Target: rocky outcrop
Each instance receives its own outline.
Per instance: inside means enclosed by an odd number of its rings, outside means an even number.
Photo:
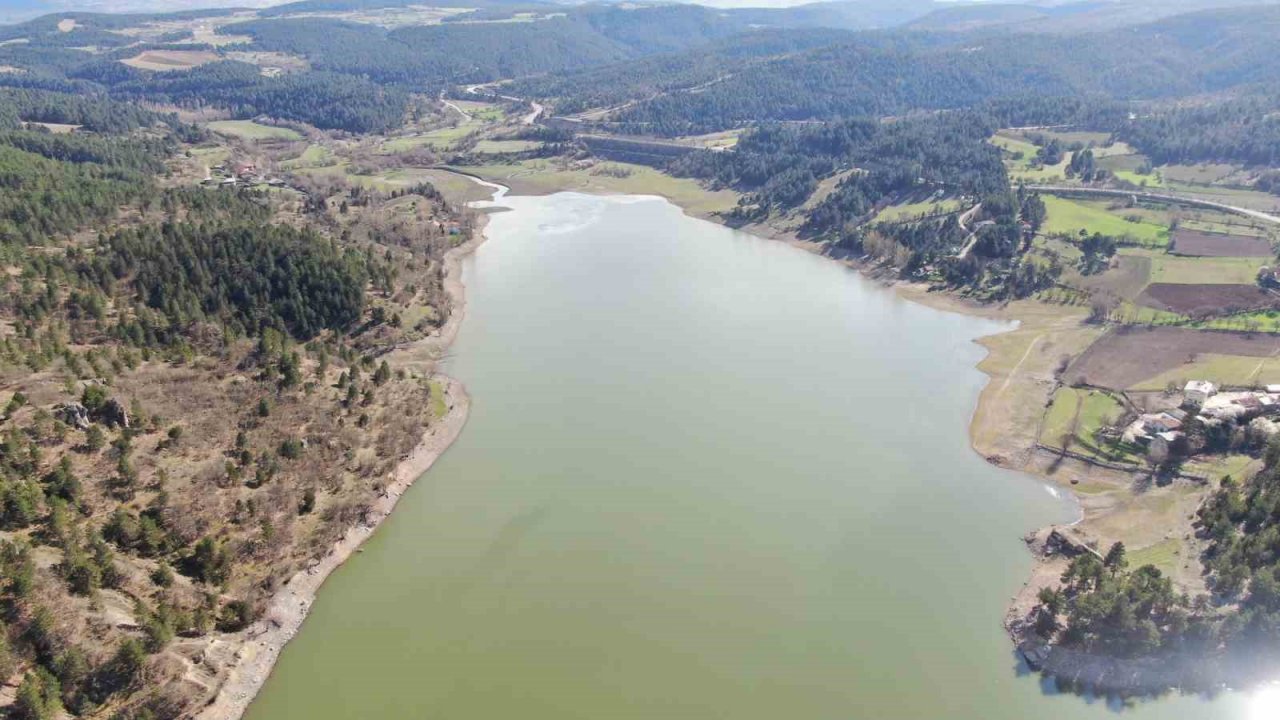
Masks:
[[[80,430],[87,430],[91,423],[90,414],[87,408],[83,404],[76,402],[61,404],[55,407],[53,413],[55,418],[70,426]]]

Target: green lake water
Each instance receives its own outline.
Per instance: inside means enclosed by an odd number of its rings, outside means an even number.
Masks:
[[[1104,718],[1261,720],[1247,697],[1178,697],[1126,707],[1049,691],[1037,676],[1020,674],[1000,619],[1032,564],[1020,537],[1037,526],[1072,520],[1077,509],[1038,479],[991,467],[968,447],[966,428],[984,378],[974,367],[984,351],[972,341],[1003,326],[906,303],[835,262],[684,215],[662,199],[564,194],[503,199],[511,210],[492,216],[487,241],[465,264],[468,313],[446,369],[468,385],[473,413],[460,439],[408,493],[360,554],[333,574],[248,716],[253,720],[399,719],[644,720],[659,718],[766,720],[928,719],[1019,720]]]

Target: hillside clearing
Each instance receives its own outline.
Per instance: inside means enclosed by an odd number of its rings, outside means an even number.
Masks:
[[[210,122],[205,126],[215,133],[250,140],[300,140],[304,137],[295,130],[289,128],[265,125],[247,120],[227,120]]]
[[[160,72],[186,70],[217,61],[221,59],[216,53],[204,51],[168,50],[150,50],[133,57],[121,60],[123,64],[139,69]]]

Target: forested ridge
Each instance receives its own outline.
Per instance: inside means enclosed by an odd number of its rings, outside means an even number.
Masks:
[[[741,126],[755,121],[832,119],[852,115],[896,115],[913,110],[967,107],[995,99],[1031,95],[1056,96],[1094,96],[1130,100],[1152,100],[1247,87],[1275,76],[1280,69],[1270,48],[1280,22],[1277,8],[1253,8],[1180,16],[1132,29],[1067,36],[891,33],[892,43],[872,35],[755,64],[748,73],[736,73],[733,57],[699,55],[658,65],[610,68],[557,82],[530,86],[574,111],[595,99],[591,79],[611,78],[638,87],[665,85],[666,93],[631,104],[611,118],[621,130],[662,135],[685,135]],[[668,69],[685,65],[701,68],[684,83],[671,83]],[[679,92],[672,85],[697,89]]]

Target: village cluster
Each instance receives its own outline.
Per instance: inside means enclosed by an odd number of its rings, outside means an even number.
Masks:
[[[1123,430],[1122,441],[1146,446],[1148,455],[1153,461],[1161,462],[1198,453],[1214,445],[1213,438],[1219,438],[1230,448],[1251,441],[1263,441],[1280,433],[1280,385],[1268,385],[1262,390],[1236,391],[1221,391],[1213,382],[1193,379],[1184,386],[1181,406],[1141,415]]]
[[[270,177],[259,171],[254,163],[236,163],[232,165],[216,165],[210,168],[202,183],[207,186],[236,187],[250,187],[264,185],[275,187],[282,187],[286,185],[283,179],[276,177]]]

